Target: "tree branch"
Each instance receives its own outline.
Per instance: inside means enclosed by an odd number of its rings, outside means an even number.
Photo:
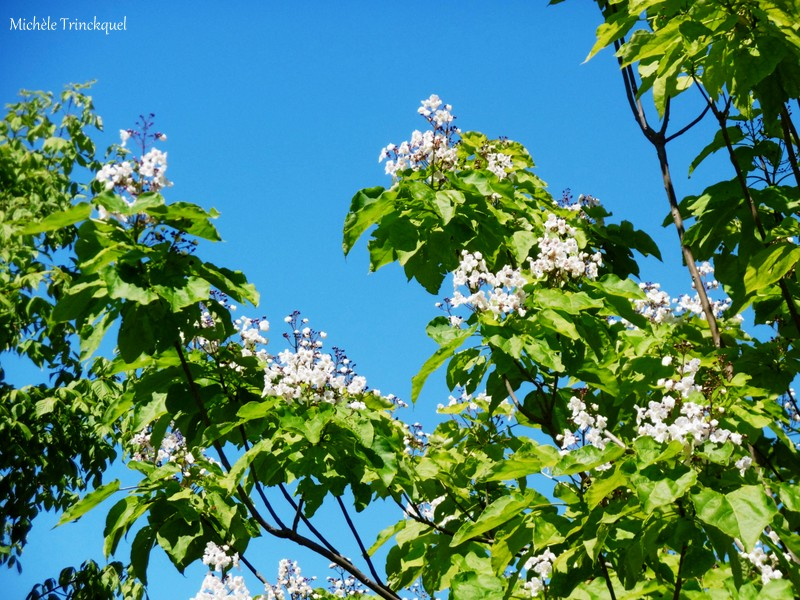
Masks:
[[[383,583],[375,568],[371,558],[368,553],[357,530],[354,525],[346,508],[340,496],[336,496],[336,500],[351,532],[356,540],[363,557],[366,562],[371,574],[377,583],[383,585]]]

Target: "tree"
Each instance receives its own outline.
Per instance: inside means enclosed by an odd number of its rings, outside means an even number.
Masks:
[[[82,128],[97,122],[88,99],[73,89],[65,93],[83,110],[58,134],[47,116],[50,96],[34,96],[12,109],[2,131],[3,209],[31,211],[3,219],[3,349],[16,349],[57,372],[53,385],[3,389],[3,427],[14,442],[0,470],[11,494],[3,507],[8,562],[13,564],[38,505],[65,507],[63,522],[78,518],[112,495],[120,496],[107,515],[105,551],[112,556],[124,534],[134,532],[129,564],[84,565],[36,588],[32,595],[143,596],[151,548],[159,544],[180,570],[198,559],[211,567],[199,597],[249,596],[234,570],[240,562],[264,581],[267,598],[357,595],[397,599],[411,586],[456,598],[595,597],[792,597],[800,589],[798,407],[791,386],[797,375],[798,147],[791,107],[800,94],[800,15],[792,4],[760,0],[675,2],[598,2],[604,19],[591,54],[614,45],[631,113],[655,151],[671,216],[696,294],[674,301],[656,284],[640,283],[635,254],[660,256],[654,241],[627,221],[617,223],[594,197],[551,197],[522,144],[455,128],[452,107],[433,94],[418,109],[429,128],[382,150],[392,186],[364,188],[354,196],[344,227],[345,254],[366,234],[372,270],[394,262],[433,295],[453,281],[426,333],[440,346],[413,379],[413,401],[432,372],[444,366],[452,399],[438,410],[448,417],[428,435],[398,419],[398,399],[371,391],[342,350],[325,351],[326,336],[295,313],[287,317],[286,351],[267,350],[267,319],[236,315],[234,303],[257,303],[258,295],[242,274],[199,259],[196,240],[217,241],[213,211],[164,198],[167,164],[150,117],[122,133],[115,159],[101,167]],[[679,202],[667,155],[668,143],[710,116],[719,128],[690,168],[717,151],[729,155],[733,177]],[[274,586],[247,557],[248,544],[263,533],[290,540],[329,559],[342,575],[331,590],[314,589],[295,563],[285,562]],[[368,548],[353,514],[380,500],[396,503],[400,517]],[[325,502],[338,507],[362,555],[350,561],[314,518]],[[132,490],[99,478],[115,454],[142,478]],[[698,118],[670,133],[670,107],[697,89]],[[15,483],[12,470],[22,463],[41,472],[41,487]],[[767,340],[746,333],[744,319],[773,327]],[[47,449],[30,457],[24,443],[44,433]],[[98,357],[102,338],[117,334],[113,358]],[[75,163],[95,174],[83,189],[72,176]],[[390,542],[385,569],[374,563],[374,551]],[[63,441],[69,427],[83,440],[74,449]]]

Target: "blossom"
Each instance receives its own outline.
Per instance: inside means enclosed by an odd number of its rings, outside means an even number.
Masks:
[[[544,225],[545,231],[544,235],[538,238],[537,243],[539,250],[537,257],[529,260],[530,268],[535,277],[540,278],[548,276],[564,279],[577,279],[584,276],[590,279],[595,279],[598,275],[598,269],[602,264],[602,255],[598,252],[591,254],[580,250],[576,237],[576,230],[563,219],[550,212]]]
[[[552,572],[553,563],[557,558],[554,553],[547,549],[544,552],[527,560],[523,568],[527,571],[535,573],[535,576],[525,583],[523,587],[530,592],[531,597],[537,597],[540,592],[544,590],[545,584]]]
[[[216,576],[212,571],[206,574],[200,590],[191,600],[253,600],[242,576],[234,576],[228,575],[223,579]]]
[[[506,265],[497,273],[490,273],[480,252],[471,253],[463,249],[460,264],[453,274],[454,295],[447,301],[453,309],[464,304],[477,311],[488,311],[497,316],[514,313],[524,316],[526,312],[523,306],[526,296],[523,287],[527,282],[519,270]],[[466,297],[458,288],[466,285],[471,293]]]
[[[203,564],[207,565],[214,571],[222,572],[226,570],[231,566],[238,568],[239,557],[238,553],[228,554],[230,548],[227,544],[222,546],[217,545],[213,542],[208,542],[206,546],[202,560]]]
[[[418,113],[428,121],[432,128],[423,132],[418,130],[413,131],[410,140],[398,144],[390,143],[381,150],[378,158],[379,162],[386,160],[385,173],[396,178],[400,172],[410,169],[417,171],[433,165],[439,177],[443,171],[454,170],[457,160],[457,151],[452,138],[459,130],[451,124],[455,118],[452,113],[452,106],[448,104],[444,105],[439,97],[434,94],[422,101]]]

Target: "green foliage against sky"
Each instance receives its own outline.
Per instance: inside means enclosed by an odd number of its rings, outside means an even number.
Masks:
[[[670,218],[695,291],[675,301],[655,284],[641,283],[638,259],[665,251],[633,223],[618,220],[593,196],[553,198],[523,145],[458,127],[454,108],[433,94],[418,108],[425,128],[382,152],[390,187],[367,187],[354,195],[342,232],[345,255],[366,237],[371,270],[398,262],[408,279],[442,300],[426,331],[438,348],[412,379],[412,402],[433,372],[443,371],[452,394],[434,431],[404,421],[403,401],[370,388],[346,354],[296,312],[286,317],[283,346],[267,319],[248,316],[260,297],[245,275],[202,258],[208,244],[219,240],[216,211],[170,197],[164,136],[147,115],[121,136],[104,161],[97,158],[90,128],[102,126],[82,85],[60,95],[29,93],[10,107],[0,127],[0,351],[17,354],[54,375],[47,384],[20,387],[1,372],[0,563],[18,566],[31,525],[41,510],[58,509],[63,524],[107,506],[104,553],[115,560],[104,567],[89,561],[37,586],[31,597],[142,597],[159,583],[147,577],[151,551],[160,546],[180,572],[196,561],[210,566],[198,598],[251,597],[237,569],[248,569],[264,586],[265,597],[420,596],[458,598],[788,598],[800,591],[798,404],[792,386],[798,374],[800,186],[795,110],[800,110],[800,15],[794,4],[761,0],[679,2],[647,0],[598,3],[603,17],[594,50],[614,46],[633,119],[658,162]],[[699,195],[678,199],[669,162],[671,144],[699,123],[717,124],[691,168],[713,154],[729,158],[730,170]],[[292,562],[281,563],[277,584],[249,551],[262,536],[288,540],[327,559],[341,576],[328,589],[303,577]],[[378,504],[398,507],[375,541],[359,534],[359,513]],[[320,515],[330,505],[340,512],[360,553],[349,558]],[[677,125],[670,113],[675,97],[696,97],[696,119]],[[134,484],[123,483],[107,466],[114,462],[131,470]]]

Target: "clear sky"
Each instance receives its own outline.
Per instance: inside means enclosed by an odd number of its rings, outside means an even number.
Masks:
[[[217,224],[226,242],[199,251],[216,263],[244,271],[261,292],[261,307],[241,309],[242,314],[267,317],[273,324],[273,342],[277,353],[283,316],[297,308],[329,334],[328,342],[345,348],[371,386],[409,399],[411,378],[435,347],[424,335],[425,324],[437,314],[431,297],[393,266],[370,275],[364,241],[345,261],[341,248],[341,227],[352,196],[360,188],[391,183],[376,158],[388,142],[398,143],[426,124],[415,112],[420,100],[435,92],[454,107],[458,126],[525,143],[555,196],[566,188],[599,197],[618,219],[629,219],[659,240],[666,263],[648,262],[642,278],[662,281],[676,295],[689,290],[674,231],[660,228],[667,210],[655,155],[631,119],[614,59],[608,51],[583,65],[600,19],[593,2],[574,0],[549,8],[544,0],[448,1],[437,2],[321,1],[278,2],[3,0],[0,6],[0,100],[11,103],[21,88],[59,91],[65,83],[98,80],[91,93],[106,125],[100,147],[118,141],[117,130],[133,127],[139,113],[156,113],[156,128],[168,134],[169,177],[174,183],[167,200],[187,200],[222,212]],[[99,516],[51,531],[49,524],[36,523],[21,575],[0,570],[0,596],[21,599],[33,584],[102,547]],[[154,555],[151,571],[152,599],[188,598],[198,591],[204,568],[190,569],[184,578]],[[713,175],[713,162],[689,181],[684,178],[697,138],[675,141],[672,158],[679,196],[700,191],[704,174]],[[273,540],[263,540],[250,558],[272,579],[280,557],[301,555]],[[433,381],[405,418],[429,423],[433,406],[447,399],[443,382]],[[125,22],[124,32],[62,31],[60,19],[90,21]],[[52,18],[57,31],[17,31],[13,21]],[[305,571],[325,579],[324,562],[301,559]],[[680,124],[695,116],[676,110]]]

